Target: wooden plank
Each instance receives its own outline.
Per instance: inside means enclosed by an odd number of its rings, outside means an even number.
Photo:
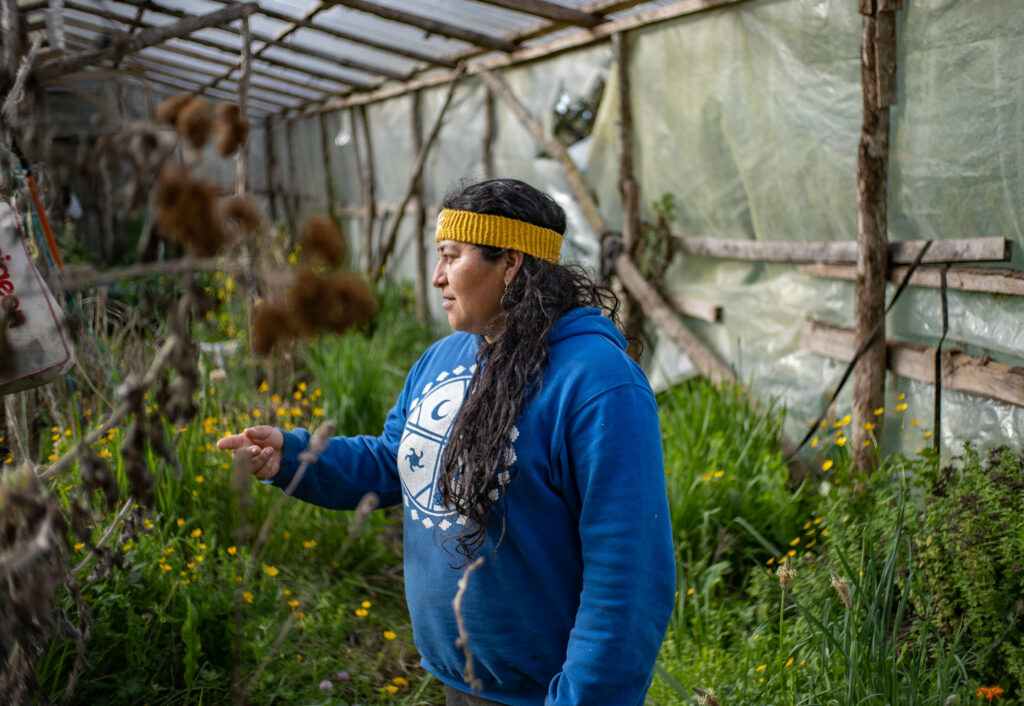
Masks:
[[[1024,295],[1024,272],[1005,268],[954,267],[947,270],[947,289],[1014,295]],[[812,276],[836,279],[854,280],[856,276],[856,269],[851,265],[815,263],[799,267],[801,272]],[[940,269],[933,267],[919,267],[911,276],[909,284],[913,286],[936,288],[941,286]],[[909,268],[905,266],[889,267],[887,278],[891,282],[901,282]]]
[[[116,39],[108,46],[53,60],[38,67],[36,71],[36,78],[43,82],[103,61],[116,60],[126,55],[148,47],[157,45],[172,38],[184,37],[200,29],[227,24],[238,19],[245,13],[259,8],[255,3],[239,3],[205,15],[188,17],[178,22],[158,27],[150,27],[136,34],[124,36]]]
[[[677,237],[683,251],[688,254],[727,259],[798,263],[809,262],[852,263],[858,258],[856,241],[816,242],[739,240],[704,236],[681,235]],[[922,261],[923,265],[949,262],[992,262],[1009,261],[1012,253],[1010,240],[1000,237],[934,240]],[[913,262],[926,240],[889,242],[888,247],[890,264],[909,264]]]
[[[991,398],[1019,406],[1024,406],[1024,368],[997,363],[987,358],[972,357],[957,350],[944,348],[942,352],[942,384],[944,388],[957,390]],[[807,318],[801,332],[800,347],[816,354],[844,361],[851,360],[855,349],[854,330]],[[898,375],[934,385],[935,358],[937,349],[905,342],[887,341],[886,366]]]
[[[721,321],[722,313],[722,306],[711,301],[686,295],[677,294],[669,296],[669,301],[680,314],[712,323],[717,323]]]
[[[504,52],[511,52],[516,49],[516,45],[508,40],[488,35],[427,17],[395,9],[364,0],[335,0],[333,4],[342,5],[363,12],[369,13],[396,22],[413,26],[428,32],[482,46],[494,50]]]
[[[605,20],[602,16],[589,13],[542,0],[475,0],[479,2],[532,15],[583,27],[593,27]]]

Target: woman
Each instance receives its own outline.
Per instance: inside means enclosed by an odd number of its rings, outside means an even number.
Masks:
[[[611,292],[594,284],[581,269],[556,264],[566,224],[564,211],[548,196],[521,181],[502,179],[474,184],[445,199],[437,228],[439,260],[433,278],[454,333],[431,346],[413,367],[381,436],[335,437],[302,477],[293,494],[324,507],[352,509],[367,492],[376,492],[384,504],[404,503],[405,583],[415,640],[424,667],[446,684],[447,704],[572,704],[630,706],[643,702],[674,600],[675,575],[656,402],[642,370],[625,353],[626,341],[599,309],[616,304]],[[219,441],[219,449],[250,448],[255,476],[285,489],[293,478],[309,439],[307,431],[256,427]],[[464,654],[455,644],[458,634],[452,600],[466,565],[479,556],[485,561],[469,577],[461,608],[481,688],[475,696],[463,680]]]

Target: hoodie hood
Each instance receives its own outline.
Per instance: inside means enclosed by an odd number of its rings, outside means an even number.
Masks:
[[[611,342],[618,348],[625,351],[627,347],[627,342],[624,336],[620,333],[611,319],[602,315],[600,309],[593,307],[581,307],[570,311],[557,320],[548,337],[549,343],[554,344],[573,337],[591,334],[603,336]]]

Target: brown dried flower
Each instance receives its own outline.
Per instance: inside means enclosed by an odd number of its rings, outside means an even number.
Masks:
[[[183,243],[190,252],[202,256],[213,256],[229,241],[228,235],[215,214],[216,190],[203,181],[193,182],[186,171],[181,165],[168,165],[163,170],[157,192],[157,223],[161,231]]]
[[[777,573],[780,585],[783,591],[787,591],[793,578],[797,575],[792,566],[791,556],[787,555],[782,565],[778,568]]]
[[[236,151],[248,138],[250,128],[248,120],[242,115],[240,107],[232,103],[222,103],[216,107],[217,127],[220,137],[217,147],[217,152],[222,156],[228,156]]]
[[[253,316],[252,348],[257,355],[267,355],[275,346],[288,344],[296,335],[296,324],[294,315],[284,302],[266,304],[256,309]]]
[[[831,571],[830,574],[831,585],[836,590],[847,609],[848,610],[852,610],[852,604],[849,593],[847,582],[835,571]]]
[[[181,108],[175,124],[179,134],[189,145],[198,150],[203,148],[209,140],[213,125],[212,108],[208,102],[198,98],[194,98]]]
[[[311,270],[304,270],[297,275],[290,294],[290,302],[303,332],[310,333],[325,330],[341,333],[352,327],[368,322],[376,311],[376,305],[371,291],[363,279],[351,273],[337,272],[323,278]]]
[[[192,94],[185,93],[172,96],[161,102],[156,111],[156,121],[174,126],[176,125],[178,117],[182,109],[196,97]]]
[[[261,216],[254,202],[248,196],[235,196],[226,203],[224,210],[224,215],[226,222],[231,223],[243,233],[251,233],[257,230],[261,223]]]
[[[720,702],[717,698],[716,692],[712,689],[705,689],[698,687],[690,687],[698,699],[698,703],[702,706],[720,706]]]
[[[330,218],[323,216],[314,216],[309,219],[303,228],[300,238],[300,244],[302,253],[336,268],[342,264],[347,253],[347,245],[344,237],[339,227]]]

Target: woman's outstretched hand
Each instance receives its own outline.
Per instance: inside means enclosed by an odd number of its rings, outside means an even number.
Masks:
[[[282,432],[278,428],[262,425],[245,429],[242,433],[227,436],[217,441],[217,449],[231,450],[248,448],[252,455],[252,473],[258,480],[267,480],[272,478],[279,472],[283,453],[284,440]]]

